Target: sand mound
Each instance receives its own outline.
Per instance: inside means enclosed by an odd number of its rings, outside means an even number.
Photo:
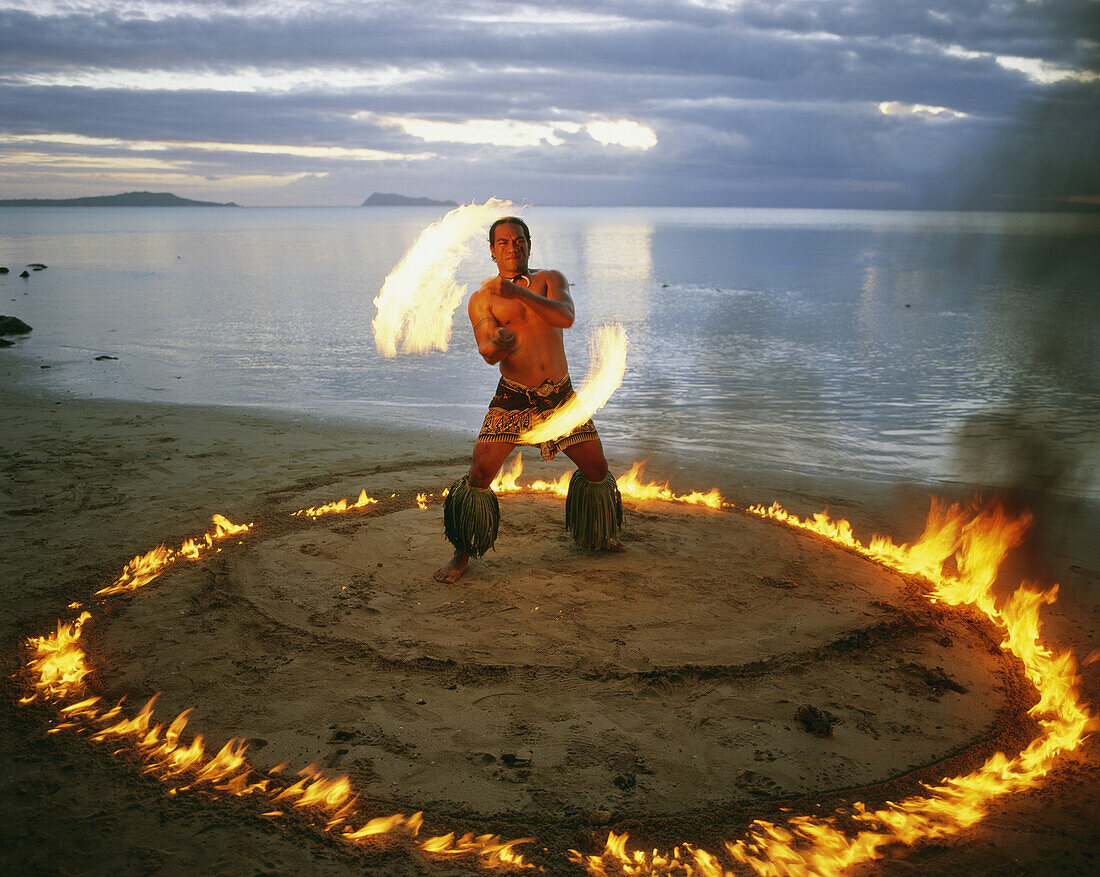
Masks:
[[[990,733],[1005,705],[1007,683],[996,649],[980,627],[956,615],[935,615],[906,581],[859,558],[751,516],[658,503],[627,507],[626,555],[576,551],[563,528],[563,501],[537,494],[504,495],[498,548],[453,586],[436,583],[431,574],[447,557],[438,498],[422,511],[410,499],[418,490],[440,491],[455,471],[424,466],[296,498],[295,507],[366,491],[384,500],[366,512],[311,520],[272,513],[251,538],[198,565],[179,567],[117,607],[95,636],[105,689],[138,697],[163,691],[159,715],[194,706],[191,726],[213,741],[244,735],[257,766],[318,764],[351,777],[355,790],[409,812],[549,821],[606,808],[619,819],[683,814],[885,782],[921,765],[936,764]]]

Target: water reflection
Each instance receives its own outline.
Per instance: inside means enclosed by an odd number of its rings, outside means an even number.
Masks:
[[[543,210],[530,210],[534,266],[560,268],[571,281],[579,315],[566,343],[575,376],[586,371],[588,331],[600,322],[621,321],[630,338],[626,381],[597,419],[606,441],[618,455],[706,455],[712,463],[909,478],[1057,484],[1060,490],[1095,492],[1100,406],[1096,308],[1091,270],[1072,269],[1045,254],[1066,253],[1065,240],[1096,241],[1094,237],[1016,217],[1005,219],[840,212],[683,210]],[[2,224],[26,260],[51,263],[19,305],[35,331],[23,347],[56,363],[40,379],[89,395],[257,405],[474,430],[497,378],[477,355],[461,308],[448,352],[381,361],[371,339],[372,302],[388,272],[437,212],[357,209],[244,211],[58,211],[34,217],[22,232]],[[461,265],[458,279],[472,287],[494,271],[485,247]],[[118,362],[92,369],[90,351],[120,356]]]
[[[653,293],[653,269],[651,247],[653,232],[652,222],[627,220],[594,224],[587,226],[585,238],[586,285],[594,292],[592,312],[585,318],[592,323],[618,322],[626,325],[628,332],[635,326],[647,326],[651,316],[651,297]]]

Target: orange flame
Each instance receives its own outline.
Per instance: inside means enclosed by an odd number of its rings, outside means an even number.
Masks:
[[[491,485],[491,489],[498,493],[517,492],[525,490],[551,493],[564,498],[567,494],[571,473],[566,472],[556,481],[536,480],[527,485],[520,485],[518,480],[523,471],[522,456],[517,453],[512,459],[512,463],[508,470],[499,472]]]
[[[634,463],[631,468],[617,479],[619,490],[624,498],[642,502],[663,501],[706,506],[717,510],[731,507],[730,503],[725,502],[720,492],[715,487],[705,494],[696,491],[686,494],[675,494],[666,483],[648,482],[642,481],[645,465],[643,461]],[[571,473],[567,472],[555,481],[536,480],[527,485],[520,485],[519,478],[523,471],[522,456],[516,453],[508,470],[499,472],[490,487],[495,492],[515,492],[526,490],[551,493],[564,498],[567,494]]]
[[[1002,648],[1017,656],[1040,697],[1031,711],[1042,732],[1014,759],[998,752],[975,772],[925,787],[927,793],[871,811],[858,801],[842,816],[864,828],[849,836],[834,817],[797,816],[780,825],[757,819],[745,838],[723,844],[730,859],[762,875],[804,875],[832,873],[880,857],[885,846],[952,835],[982,819],[994,797],[1034,786],[1062,753],[1078,748],[1096,721],[1078,695],[1073,654],[1057,654],[1040,641],[1040,608],[1055,601],[1058,586],[1044,590],[1024,584],[999,605],[992,587],[1007,552],[1021,541],[1031,517],[1012,517],[999,507],[967,509],[933,500],[923,536],[911,546],[876,536],[866,545],[856,538],[849,523],[821,513],[804,520],[778,506],[752,506],[747,511],[819,535],[901,573],[921,577],[931,585],[930,600],[978,608],[1003,632]],[[53,730],[82,727],[93,741],[120,741],[144,755],[147,772],[169,781],[187,781],[172,793],[201,784],[231,795],[265,794],[270,800],[325,814],[325,830],[344,824],[340,837],[357,843],[401,829],[415,837],[423,824],[421,813],[372,818],[355,831],[346,825],[357,813],[357,801],[347,777],[327,777],[311,766],[300,772],[301,779],[289,787],[267,779],[251,783],[245,743],[234,737],[214,757],[206,757],[202,735],[181,741],[191,710],[180,713],[167,727],[153,721],[154,695],[133,718],[122,718],[122,701],[107,709],[85,691],[89,665],[80,640],[91,614],[85,610],[72,624],[59,622],[53,635],[27,639],[34,690],[22,703],[41,697],[54,702],[82,698],[57,708],[62,720]],[[568,858],[591,874],[673,874],[727,877],[730,873],[713,853],[683,843],[668,853],[627,850],[628,835],[611,832],[601,856],[585,856],[571,849]],[[171,552],[162,546],[131,561],[106,594],[146,585],[177,557],[195,560],[222,538],[248,531],[252,525],[234,525],[216,514],[214,531]],[[494,835],[456,837],[453,832],[420,842],[423,852],[440,856],[473,855],[484,865],[533,868],[514,848],[530,839],[505,841]],[[676,495],[665,485],[641,482],[642,464],[636,464],[619,482],[626,496],[728,507],[717,491]],[[569,473],[556,483],[534,482],[529,488],[565,494]],[[518,490],[519,456],[498,489]]]
[[[81,693],[84,688],[84,679],[90,671],[84,651],[79,645],[83,627],[92,617],[90,612],[84,610],[74,623],[65,624],[58,620],[56,632],[49,636],[31,638],[26,641],[36,655],[27,665],[36,678],[35,684],[36,693],[22,699],[21,703],[30,703],[39,693],[55,701]]]
[[[315,519],[323,515],[343,513],[363,508],[378,503],[377,499],[368,496],[364,488],[354,503],[349,503],[346,498],[320,506],[301,510],[294,512],[291,516],[304,516]]]
[[[824,512],[804,520],[778,506],[751,506],[749,512],[819,535],[903,573],[922,576],[933,587],[928,599],[975,606],[1003,631],[1002,648],[1015,654],[1041,697],[1031,711],[1043,732],[1013,759],[997,752],[975,772],[926,787],[927,793],[871,811],[857,801],[846,816],[867,828],[849,837],[832,817],[797,816],[783,826],[757,819],[745,839],[724,844],[731,858],[761,875],[816,875],[837,873],[853,865],[878,858],[885,846],[953,835],[983,818],[991,801],[1000,795],[1032,787],[1047,773],[1057,755],[1078,748],[1096,722],[1078,696],[1075,661],[1069,652],[1057,655],[1039,641],[1041,606],[1055,601],[1057,586],[1045,591],[1022,585],[999,607],[992,589],[997,572],[1008,550],[1019,543],[1030,522],[1030,516],[1012,517],[999,507],[971,510],[933,500],[923,536],[913,545],[895,545],[891,540],[875,536],[867,546],[855,538],[847,520],[834,521]],[[594,875],[606,875],[609,863],[623,874],[699,874],[726,877],[729,873],[711,853],[685,845],[666,855],[626,850],[627,835],[610,834],[601,856],[586,856],[570,850],[570,859]]]
[[[135,717],[116,721],[121,713],[121,702],[108,710],[94,708],[100,698],[91,698],[60,710],[63,716],[80,718],[84,726],[91,731],[91,739],[101,742],[111,739],[127,742],[147,760],[144,772],[166,779],[191,774],[191,786],[201,783],[224,783],[214,786],[217,790],[242,795],[266,788],[267,782],[247,784],[247,777],[251,770],[244,760],[245,743],[231,739],[213,758],[205,759],[202,735],[196,735],[190,744],[181,743],[180,738],[192,710],[186,710],[179,714],[167,728],[152,722],[154,695]]]
[[[323,828],[328,831],[357,816],[358,800],[347,776],[329,777],[312,766],[299,771],[300,780],[287,787],[266,779],[251,783],[252,768],[246,760],[247,743],[237,737],[229,740],[213,757],[207,755],[202,734],[195,734],[188,743],[181,738],[193,710],[183,710],[167,727],[154,721],[154,705],[160,695],[153,695],[133,717],[122,716],[122,701],[106,709],[96,695],[57,708],[62,720],[50,732],[71,728],[85,731],[93,742],[114,742],[139,754],[145,761],[143,772],[178,785],[168,788],[171,795],[200,785],[233,796],[265,794],[270,802],[288,803],[305,811],[325,814]],[[33,676],[33,693],[19,701],[25,704],[39,697],[57,702],[84,694],[86,677],[91,670],[80,641],[84,626],[93,617],[86,610],[72,624],[59,621],[55,634],[26,640],[33,654],[26,665]],[[131,561],[120,575],[110,593],[134,589],[153,580],[175,558],[195,559],[220,539],[245,532],[253,525],[234,525],[220,515],[214,515],[215,529],[198,540],[187,540],[179,551],[171,551],[162,546]],[[465,837],[454,843],[436,837],[430,847],[441,855],[473,855],[486,865],[499,864],[530,868],[513,849],[527,840],[502,841],[498,836]],[[357,830],[345,828],[339,836],[354,843],[401,828],[414,837],[420,830],[423,814],[417,813],[407,818],[400,814],[370,820]],[[266,811],[268,817],[282,816],[282,811]],[[418,502],[426,502],[426,496],[419,495]]]
[[[511,492],[518,491],[522,489],[517,483],[519,475],[522,474],[523,469],[522,458],[522,454],[516,453],[512,459],[512,463],[508,471],[501,470],[493,481],[490,486],[493,491],[498,493],[503,492]]]
[[[556,481],[535,480],[527,486],[528,490],[544,492],[553,494],[563,498],[567,496],[569,483],[571,478],[571,473],[566,472]]]
[[[453,832],[423,841],[420,845],[425,852],[441,856],[475,855],[487,866],[491,867],[505,865],[524,868],[534,867],[526,862],[521,854],[516,853],[514,849],[517,845],[534,842],[530,838],[507,841],[502,841],[499,836],[484,834],[475,837],[471,832],[456,840]]]
[[[162,544],[144,555],[135,556],[124,568],[122,572],[111,585],[96,592],[97,597],[138,589],[146,585],[160,575],[166,567],[179,558],[193,561],[198,559],[219,540],[248,532],[254,524],[235,525],[219,513],[212,516],[214,530],[196,539],[187,539],[176,552]]]
[[[373,818],[356,831],[345,830],[343,837],[350,841],[356,841],[366,838],[390,833],[399,829],[403,829],[413,836],[418,834],[423,822],[422,813],[418,812],[407,818],[402,814]]]
[[[694,491],[688,494],[679,495],[670,490],[667,483],[645,482],[641,480],[644,470],[645,461],[634,463],[629,471],[617,479],[619,489],[622,496],[641,501],[658,500],[696,505],[703,505],[715,509],[728,507],[717,488],[713,488],[705,494]]]

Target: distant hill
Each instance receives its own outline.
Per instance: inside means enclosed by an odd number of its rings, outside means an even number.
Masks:
[[[365,200],[361,206],[367,207],[416,206],[447,207],[458,207],[457,203],[450,200],[435,200],[423,197],[409,197],[397,194],[375,192]]]
[[[160,207],[191,206],[240,207],[235,202],[224,203],[200,201],[183,198],[170,193],[131,192],[115,195],[63,199],[0,199],[0,207],[79,207],[83,206]]]

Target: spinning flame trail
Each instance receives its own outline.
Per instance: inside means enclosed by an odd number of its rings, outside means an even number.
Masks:
[[[559,438],[589,419],[593,413],[602,407],[622,382],[625,371],[626,351],[626,334],[617,324],[597,327],[590,344],[592,367],[583,384],[574,397],[545,420],[520,436],[520,443],[537,444]]]
[[[448,212],[442,219],[426,228],[385,281],[379,296],[373,301],[379,312],[372,323],[377,349],[382,356],[391,358],[400,353],[425,353],[433,349],[446,351],[451,335],[454,314],[466,291],[466,287],[455,280],[457,266],[469,254],[474,238],[482,234],[495,219],[512,211],[516,205],[507,200],[491,198],[486,203],[465,205]]]
[[[484,205],[472,204],[458,207],[425,229],[386,280],[374,303],[379,311],[372,323],[377,349],[384,357],[391,358],[400,353],[425,353],[433,349],[446,351],[452,334],[454,313],[466,293],[466,287],[455,280],[458,264],[469,254],[473,241],[497,218],[514,210],[515,205],[507,200],[491,198]],[[625,373],[626,335],[620,326],[611,325],[597,328],[591,342],[592,369],[574,398],[550,417],[520,437],[520,442],[536,444],[561,437],[590,418],[621,384]]]

